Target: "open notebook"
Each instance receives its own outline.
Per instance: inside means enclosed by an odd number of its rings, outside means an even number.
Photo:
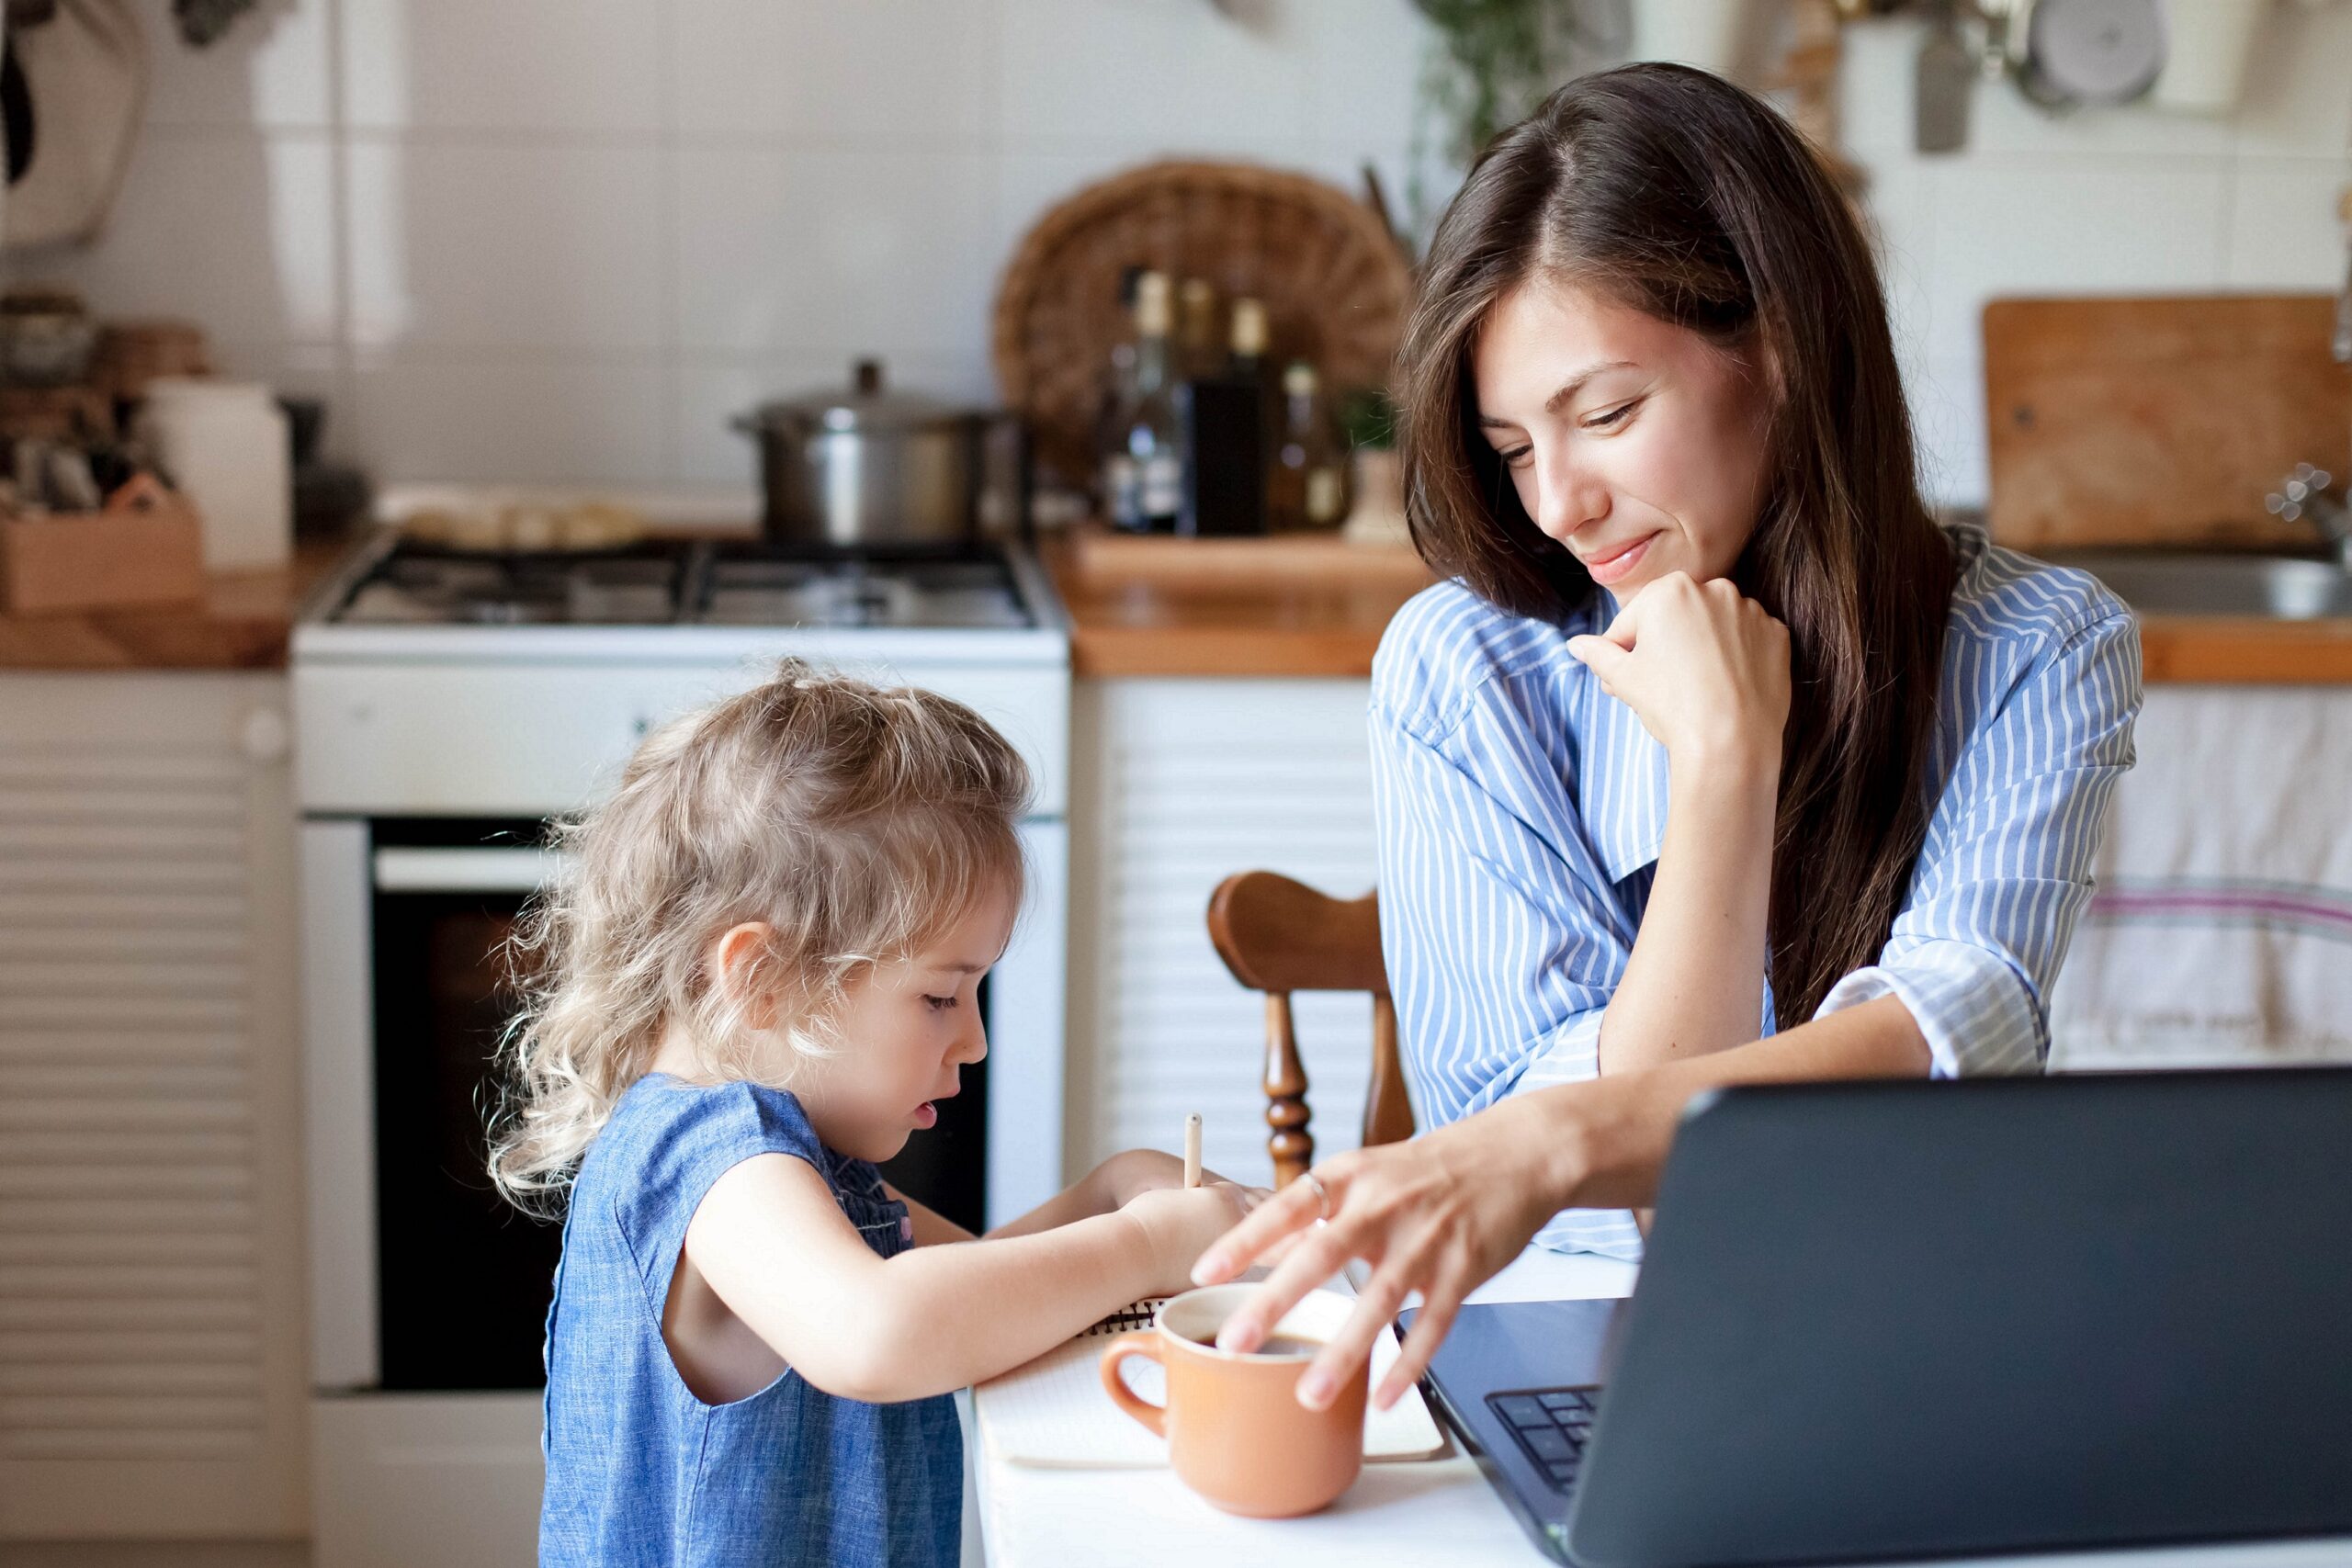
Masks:
[[[1097,1365],[1106,1341],[1120,1334],[1149,1327],[1165,1297],[1139,1301],[1097,1323],[1076,1338],[1025,1365],[977,1387],[974,1399],[982,1438],[991,1459],[1042,1468],[1122,1469],[1163,1467],[1168,1461],[1166,1442],[1120,1410],[1102,1389]],[[1447,1452],[1447,1444],[1416,1388],[1385,1412],[1366,1408],[1365,1459],[1372,1462],[1424,1460]],[[1137,1395],[1157,1404],[1165,1399],[1164,1377],[1157,1364],[1136,1358],[1126,1362],[1126,1376]],[[1400,1351],[1392,1329],[1384,1327],[1371,1357],[1374,1385]]]

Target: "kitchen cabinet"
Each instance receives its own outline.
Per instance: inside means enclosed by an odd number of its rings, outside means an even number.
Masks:
[[[1204,1115],[1204,1161],[1228,1177],[1262,1183],[1271,1179],[1261,1080],[1265,1021],[1261,1000],[1232,979],[1208,942],[1204,916],[1211,891],[1229,873],[1271,868],[1343,897],[1363,893],[1376,879],[1366,710],[1370,684],[1362,679],[1134,679],[1080,681],[1074,695],[1068,1170],[1074,1175],[1124,1146],[1178,1148],[1187,1112]],[[1295,1008],[1319,1153],[1355,1146],[1370,1065],[1370,1003],[1362,994],[1300,996]]]
[[[292,812],[283,674],[264,672],[0,674],[0,1538],[295,1538],[306,1530],[301,1224]]]

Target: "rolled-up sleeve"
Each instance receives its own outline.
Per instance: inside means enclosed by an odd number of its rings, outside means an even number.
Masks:
[[[2114,614],[2060,639],[2030,663],[1973,735],[1966,738],[1929,823],[1906,900],[1876,964],[1846,976],[1826,996],[1816,1017],[1891,994],[1904,1001],[1928,1043],[1936,1077],[2038,1073],[2048,1058],[2047,996],[2092,887],[2093,864],[2114,787],[2133,761],[2132,732],[2141,703],[2141,657],[2136,626],[2128,615]]]

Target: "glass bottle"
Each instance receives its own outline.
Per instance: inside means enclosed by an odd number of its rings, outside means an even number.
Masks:
[[[1277,528],[1315,528],[1337,526],[1345,517],[1347,501],[1343,457],[1313,367],[1303,361],[1295,361],[1285,369],[1283,378],[1283,426],[1270,497],[1270,522]]]
[[[1124,416],[1133,400],[1137,351],[1134,318],[1137,284],[1146,268],[1131,265],[1122,270],[1115,298],[1126,328],[1113,344],[1102,375],[1093,423],[1092,454],[1095,469],[1097,514],[1106,518],[1114,514],[1117,491],[1133,479],[1125,471],[1128,463]]]
[[[1117,421],[1125,446],[1113,470],[1111,520],[1115,527],[1133,532],[1172,532],[1181,502],[1182,482],[1181,430],[1173,393],[1174,378],[1170,338],[1172,310],[1168,276],[1147,271],[1137,279],[1136,310],[1136,352],[1133,389]]]

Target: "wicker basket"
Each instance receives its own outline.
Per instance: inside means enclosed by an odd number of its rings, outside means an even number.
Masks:
[[[1410,264],[1376,214],[1348,194],[1310,177],[1249,164],[1169,161],[1142,166],[1084,188],[1045,215],[1025,237],[1008,265],[993,311],[993,359],[1005,398],[1032,422],[1038,457],[1067,479],[1082,480],[1091,470],[1093,432],[1112,347],[1131,329],[1117,297],[1122,270],[1135,264],[1210,281],[1225,298],[1255,296],[1267,306],[1274,362],[1301,358],[1315,364],[1330,389],[1386,384],[1410,289]]]

